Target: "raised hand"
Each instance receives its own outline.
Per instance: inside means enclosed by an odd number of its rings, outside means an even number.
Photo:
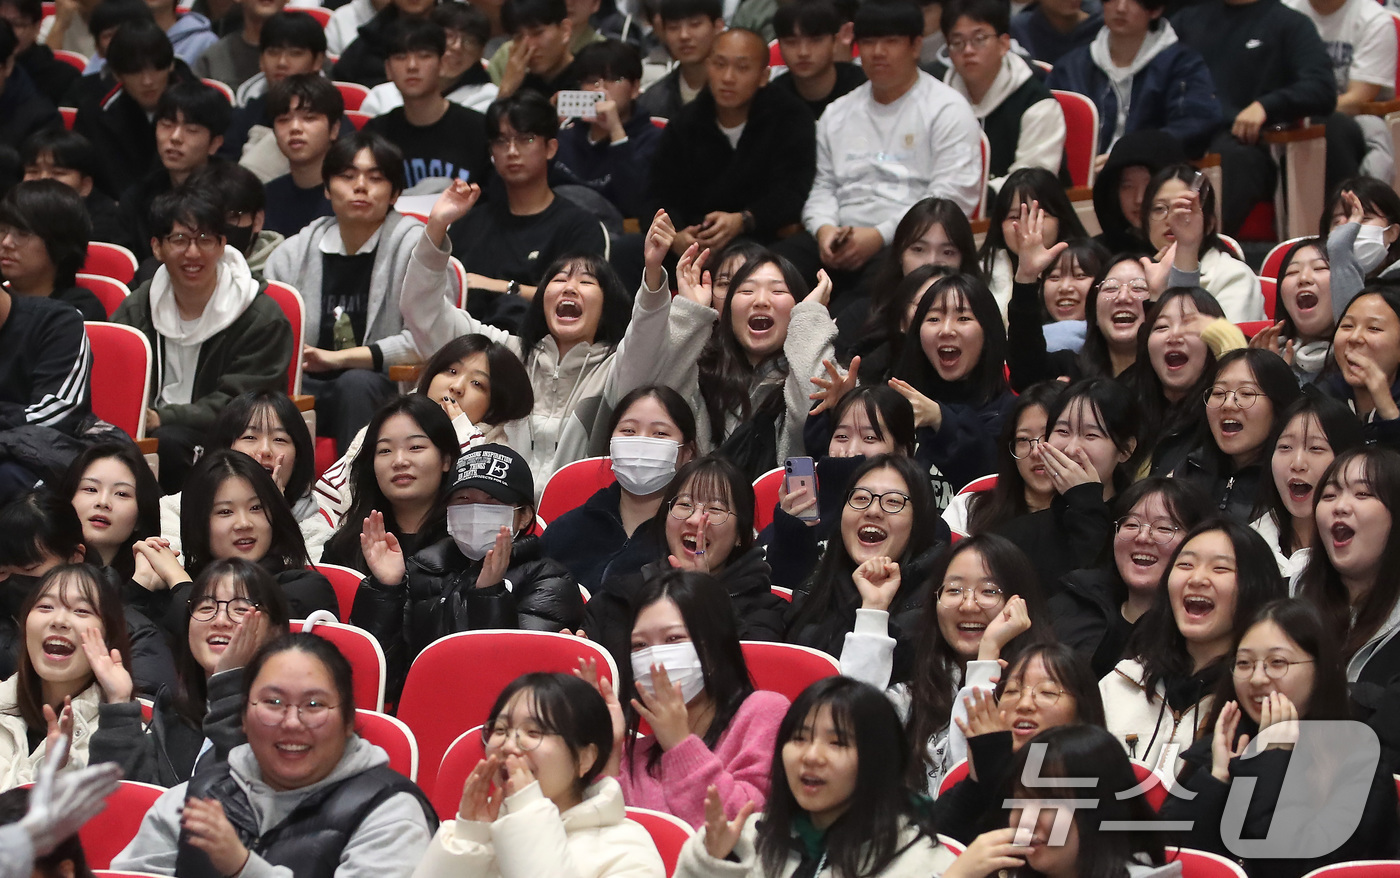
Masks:
[[[626,723],[622,707],[610,680],[598,674],[596,660],[591,658],[586,659],[579,657],[578,666],[574,671],[575,675],[591,685],[599,692],[608,708],[612,722],[614,742],[620,744],[625,734]]]
[[[653,219],[645,239],[644,248],[644,283],[648,289],[655,290],[660,288],[665,278],[662,265],[675,239],[676,231],[668,214],[663,210],[658,210]]]
[[[481,190],[479,185],[456,179],[450,186],[440,193],[429,212],[428,230],[429,236],[435,244],[441,245],[442,236],[450,225],[462,219],[471,210],[481,197]]]
[[[1009,642],[1032,627],[1025,599],[1014,594],[986,627],[979,648],[978,660],[997,660]]]
[[[701,518],[696,536],[696,544],[695,559],[691,559],[674,555],[668,555],[668,560],[672,568],[679,569],[687,569],[705,573],[711,572],[707,552],[707,533],[709,517],[709,512],[702,512]]]
[[[360,539],[362,552],[371,573],[380,584],[391,586],[403,584],[406,576],[406,565],[401,546],[396,536],[385,528],[383,513],[373,509],[365,519]]]
[[[747,821],[756,809],[755,803],[751,801],[742,806],[733,821],[727,820],[717,787],[712,785],[708,787],[705,802],[705,850],[711,857],[721,860],[728,858],[735,848]]]
[[[1395,403],[1386,374],[1370,356],[1362,351],[1348,348],[1343,351],[1343,372],[1345,380],[1354,386],[1364,387],[1371,397],[1377,417],[1384,420],[1391,420],[1400,416],[1400,410]]]
[[[181,815],[181,823],[191,845],[205,852],[214,868],[222,875],[234,875],[241,871],[249,857],[249,852],[239,839],[236,831],[228,819],[221,804],[215,799],[188,798],[185,802]]]
[[[1061,494],[1076,486],[1102,481],[1083,447],[1078,449],[1072,457],[1048,442],[1039,442],[1032,448],[1031,455],[1034,461],[1043,465],[1056,491]]]
[[[499,814],[502,796],[498,790],[493,797],[492,785],[498,774],[501,767],[501,757],[495,753],[480,760],[470,773],[464,785],[459,805],[458,818],[474,822],[493,822]]]
[[[498,532],[493,546],[485,555],[476,583],[476,588],[487,588],[503,582],[511,560],[512,542],[510,528],[503,525]]]
[[[890,378],[887,385],[909,400],[914,411],[916,427],[928,427],[936,431],[941,428],[941,418],[942,414],[940,405],[920,392],[907,382],[897,378]]]
[[[1025,858],[1031,851],[1030,846],[1016,844],[1018,829],[1009,827],[990,831],[978,836],[943,874],[943,878],[985,878],[1007,870],[1017,869],[1024,865]]]
[[[266,638],[269,624],[267,616],[258,610],[251,610],[237,625],[228,643],[216,664],[215,673],[247,666],[253,655]]]
[[[857,567],[853,574],[853,580],[862,599],[862,609],[871,609],[887,611],[901,585],[901,574],[899,564],[887,556],[878,556],[867,560]]]
[[[1346,211],[1346,218],[1345,222],[1348,224],[1354,223],[1359,224],[1363,222],[1365,217],[1365,210],[1358,196],[1352,190],[1347,190],[1342,193],[1342,202]]]
[[[526,759],[516,755],[507,755],[505,759],[505,770],[506,778],[504,788],[504,795],[509,796],[519,792],[534,783],[536,779],[532,772]]]
[[[1174,237],[1176,248],[1172,263],[1182,270],[1194,271],[1199,269],[1199,254],[1204,235],[1205,221],[1200,201],[1200,193],[1189,190],[1171,201],[1167,218],[1167,227]]]
[[[1229,763],[1232,758],[1242,755],[1249,742],[1249,735],[1241,735],[1237,745],[1233,744],[1242,713],[1237,702],[1229,701],[1222,709],[1217,722],[1212,743],[1212,762],[1211,775],[1223,783],[1230,782]]]
[[[1048,249],[1045,245],[1045,213],[1036,200],[1029,204],[1021,203],[1019,217],[1013,221],[1017,243],[1018,262],[1015,280],[1019,283],[1035,283],[1069,246],[1067,242],[1054,243]]]
[[[1284,321],[1280,321],[1256,333],[1254,337],[1248,340],[1248,347],[1271,351],[1284,359],[1289,365],[1293,364],[1295,357],[1295,340],[1282,337]]]
[[[843,373],[838,364],[829,359],[823,359],[823,365],[828,377],[816,376],[808,380],[819,388],[809,395],[809,399],[818,401],[817,405],[810,411],[809,415],[815,415],[827,410],[833,410],[845,395],[857,387],[861,358],[857,356],[852,359],[849,370]]]
[[[1174,241],[1158,253],[1156,262],[1147,257],[1141,257],[1139,261],[1149,288],[1149,296],[1155,301],[1167,289],[1170,271],[1174,263],[1176,252],[1176,245]]]
[[[1261,715],[1257,739],[1268,749],[1278,749],[1291,750],[1299,739],[1300,729],[1298,722],[1299,713],[1294,703],[1283,693],[1274,691],[1261,703]]]
[[[653,691],[649,692],[638,684],[637,689],[639,697],[631,700],[632,706],[652,728],[654,738],[663,751],[668,751],[686,739],[690,733],[687,707],[682,697],[680,683],[672,684],[664,666],[654,664],[650,667]]]
[[[963,702],[967,715],[966,719],[955,717],[958,726],[966,738],[1003,731],[1010,729],[1010,723],[999,707],[993,693],[980,688],[973,690],[969,696],[963,698]]]
[[[709,248],[702,251],[698,242],[689,245],[677,261],[677,279],[678,295],[705,307],[711,307],[713,300],[713,286],[710,272],[702,269],[711,254]]]
[[[829,304],[832,287],[832,282],[825,270],[819,268],[817,272],[817,282],[813,288],[804,298],[803,302],[816,302],[826,308]]]
[[[130,673],[124,666],[120,651],[116,649],[108,649],[102,632],[92,627],[81,630],[81,646],[107,703],[125,703],[131,700],[134,687]]]
[[[62,746],[64,754],[57,767],[61,769],[66,766],[68,754],[71,750],[71,746],[74,721],[71,696],[65,696],[62,711],[56,713],[51,705],[45,704],[42,710],[46,724],[46,748],[51,749]]]

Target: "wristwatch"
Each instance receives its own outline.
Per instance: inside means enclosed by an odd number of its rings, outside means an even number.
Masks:
[[[518,296],[520,293],[520,287],[519,282],[513,279],[507,282],[506,294],[510,296]]]

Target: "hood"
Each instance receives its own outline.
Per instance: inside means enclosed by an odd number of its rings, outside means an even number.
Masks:
[[[174,25],[167,31],[167,35],[173,44],[180,40],[202,32],[212,32],[211,24],[205,16],[195,12],[188,12],[179,15]]]
[[[251,272],[259,270],[263,267],[273,251],[285,241],[285,236],[279,233],[268,230],[262,230],[252,242],[250,251],[244,258]]]
[[[192,328],[186,331],[182,327],[167,268],[163,264],[156,272],[150,284],[150,304],[152,323],[158,333],[178,344],[185,345],[201,344],[230,326],[246,309],[259,293],[259,284],[253,278],[244,257],[234,248],[226,246],[224,253],[217,264],[217,286],[204,312]]]
[[[1124,169],[1134,166],[1145,166],[1153,174],[1171,164],[1187,161],[1187,156],[1179,141],[1159,130],[1141,130],[1124,135],[1114,146],[1104,167],[1095,180],[1093,191],[1093,200],[1096,214],[1103,230],[1102,241],[1111,253],[1126,252],[1150,252],[1150,247],[1128,223],[1122,212],[1118,194],[1118,187]]]
[[[1121,68],[1114,65],[1109,54],[1109,41],[1110,33],[1106,27],[1102,28],[1090,45],[1090,55],[1092,60],[1107,76],[1115,84],[1129,81],[1163,51],[1179,41],[1171,25],[1165,18],[1161,18],[1159,28],[1147,32],[1137,54],[1126,68]]]
[[[627,818],[621,785],[614,777],[604,777],[585,789],[582,802],[560,815],[567,833],[618,825]]]
[[[262,780],[261,772],[250,744],[241,744],[230,752],[228,760],[233,778],[248,796],[260,823],[259,830],[265,832],[282,821],[310,794],[372,768],[388,764],[388,756],[385,751],[356,735],[352,735],[339,762],[328,777],[317,783],[300,789],[283,791],[274,790]]]
[[[980,102],[972,102],[964,79],[951,67],[945,79],[946,84],[968,99],[975,117],[979,119],[983,119],[998,108],[1004,100],[1033,76],[1030,67],[1017,53],[1009,51],[1002,58],[1001,67],[991,86]]]

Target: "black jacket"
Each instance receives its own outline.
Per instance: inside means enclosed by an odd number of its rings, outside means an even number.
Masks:
[[[1181,143],[1162,131],[1144,130],[1126,133],[1114,146],[1105,165],[1096,177],[1093,188],[1094,212],[1099,219],[1102,231],[1096,239],[1114,254],[1127,252],[1139,255],[1153,255],[1156,251],[1142,235],[1140,229],[1129,222],[1123,213],[1118,190],[1123,173],[1128,167],[1143,166],[1154,174],[1169,165],[1187,161],[1187,156]],[[1010,355],[1016,351],[1014,342],[1009,344],[1008,362],[1012,364],[1014,381],[1015,366]]]
[[[774,241],[780,228],[801,223],[802,209],[816,172],[815,121],[802,101],[782,90],[763,87],[753,98],[746,125],[735,149],[717,124],[715,101],[708,88],[674,117],[664,131],[652,165],[650,215],[657,207],[666,209],[678,229],[703,222],[710,211],[740,212],[748,209],[755,219],[751,236],[763,241]]]
[[[62,105],[64,97],[81,76],[81,72],[71,65],[57,60],[53,52],[49,47],[37,43],[16,56],[17,66],[25,70],[37,91],[56,106]]]
[[[563,565],[542,555],[538,537],[528,536],[514,540],[506,581],[483,589],[475,586],[483,562],[468,559],[450,538],[425,547],[407,560],[405,582],[388,587],[369,576],[361,583],[352,609],[351,622],[373,633],[384,649],[388,666],[388,697],[396,698],[412,660],[433,641],[456,632],[494,628],[534,630],[554,632],[582,627],[585,611],[577,582]]]
[[[1077,353],[1069,350],[1048,351],[1044,333],[1042,286],[1040,282],[1027,284],[1013,282],[1007,320],[1007,365],[1011,387],[1018,394],[1037,382],[1069,377],[1071,384],[1083,377],[1082,363]]]
[[[62,121],[54,104],[38,90],[23,67],[17,63],[8,79],[0,87],[0,123],[0,144],[16,149],[31,135],[39,131],[60,126]]]
[[[156,147],[154,125],[140,105],[118,86],[99,99],[89,99],[79,106],[73,131],[85,136],[97,149],[99,172],[96,183],[110,196],[116,198],[160,164]],[[170,85],[193,80],[194,76],[183,61],[176,59],[170,79]]]
[[[678,66],[648,88],[638,99],[634,108],[634,113],[644,113],[652,117],[669,120],[677,116],[684,107],[680,91],[680,82],[681,72]]]
[[[1049,509],[1016,517],[997,528],[996,532],[1010,539],[1025,552],[1040,575],[1041,594],[1048,599],[1062,588],[1062,577],[1074,570],[1096,566],[1113,538],[1113,522],[1109,508],[1103,499],[1103,485],[1096,482],[1077,486],[1054,498]]]
[[[596,596],[608,587],[609,583],[635,573],[645,564],[665,558],[666,552],[663,529],[654,519],[641,523],[630,537],[625,533],[620,514],[621,485],[615,483],[596,492],[582,505],[562,515],[548,526],[540,540],[542,554],[557,561],[567,568],[580,585]]]
[[[389,54],[390,27],[399,19],[399,9],[390,3],[358,29],[357,37],[345,50],[332,69],[333,78],[338,81],[356,82],[371,88],[387,81],[384,67]]]
[[[1213,448],[1198,447],[1186,455],[1184,461],[1174,469],[1171,475],[1197,487],[1213,502],[1218,513],[1246,526],[1258,517],[1255,508],[1259,495],[1262,479],[1271,478],[1262,463],[1249,465],[1235,471],[1230,471],[1220,452]]]
[[[1121,607],[1126,597],[1126,588],[1115,567],[1075,570],[1062,577],[1059,592],[1049,599],[1049,610],[1056,638],[1089,659],[1096,678],[1107,676],[1124,656],[1127,643],[1136,626],[1123,617]]]
[[[1383,759],[1389,772],[1400,774],[1400,636],[1395,636],[1393,617],[1382,629],[1381,637],[1389,636],[1362,665],[1356,681],[1349,685],[1353,713],[1357,719],[1365,722],[1375,730],[1381,742]]]

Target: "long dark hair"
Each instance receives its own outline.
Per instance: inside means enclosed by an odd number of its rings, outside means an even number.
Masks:
[[[1021,651],[1013,663],[1009,664],[1005,673],[995,689],[999,701],[1010,683],[1024,684],[1024,678],[1031,661],[1040,659],[1047,676],[1075,701],[1075,722],[1102,727],[1106,725],[1104,706],[1096,675],[1086,656],[1068,645],[1055,642],[1043,641],[1030,644]]]
[[[1288,270],[1304,248],[1313,248],[1324,262],[1328,263],[1330,273],[1330,259],[1327,252],[1325,240],[1320,238],[1307,238],[1297,242],[1289,249],[1280,264],[1276,275],[1274,321],[1282,321],[1284,325],[1282,334],[1288,338],[1298,338],[1298,330],[1286,305],[1283,287]],[[1331,314],[1330,301],[1325,306]],[[1330,297],[1330,278],[1329,280],[1329,299]],[[1318,304],[1323,308],[1323,303]]]
[[[1298,417],[1315,417],[1335,457],[1353,448],[1361,447],[1364,443],[1364,430],[1353,412],[1344,403],[1317,392],[1305,392],[1279,414],[1265,446],[1266,455],[1272,456],[1289,424]],[[1271,471],[1268,477],[1261,480],[1259,500],[1254,511],[1255,518],[1269,513],[1278,526],[1279,551],[1290,556],[1299,546],[1294,545],[1292,519]]]
[[[210,433],[210,447],[228,449],[251,427],[256,425],[268,430],[272,417],[276,418],[291,440],[293,452],[293,462],[284,494],[289,504],[294,505],[309,493],[315,478],[314,441],[299,410],[287,395],[279,391],[260,390],[243,393],[231,400],[220,414]]]
[[[885,384],[869,385],[861,385],[843,396],[832,411],[831,422],[838,427],[849,410],[857,405],[861,406],[872,431],[879,440],[889,439],[894,447],[894,453],[910,457],[914,453],[916,430],[912,406],[907,399]]]
[[[794,821],[805,813],[796,800],[789,783],[783,753],[786,744],[810,727],[819,708],[827,707],[840,740],[857,753],[856,784],[848,807],[830,826],[825,836],[827,861],[837,878],[856,878],[881,874],[902,850],[900,835],[906,824],[915,826],[922,835],[932,837],[935,831],[902,783],[908,746],[897,713],[883,692],[847,676],[832,676],[811,684],[795,699],[779,727],[772,761],[771,786],[764,814],[757,825],[756,849],[766,876],[782,874],[793,847]]]
[[[1024,552],[1008,539],[997,534],[981,533],[959,541],[935,563],[928,576],[929,592],[921,616],[913,676],[910,685],[910,707],[906,725],[912,752],[907,781],[916,789],[926,785],[927,743],[948,726],[963,662],[942,634],[938,616],[938,599],[948,568],[957,557],[966,552],[976,552],[1007,600],[1018,595],[1025,600],[1032,625],[1031,630],[1012,640],[1000,657],[1014,664],[1021,651],[1050,637],[1049,618],[1040,590],[1038,574]]]
[[[672,600],[678,609],[701,663],[705,689],[714,704],[714,715],[702,742],[712,751],[744,701],[755,690],[740,644],[737,613],[723,584],[709,574],[675,569],[667,569],[648,578],[637,595],[628,625],[629,641],[638,617],[645,609],[662,600]],[[628,699],[624,709],[627,725],[626,760],[633,766],[640,718]],[[635,692],[635,684],[630,661],[619,662],[620,692]],[[646,772],[655,777],[660,769],[661,747],[652,747],[647,759]]]
[[[342,520],[341,526],[326,542],[324,554],[329,557],[348,560],[347,566],[364,569],[360,541],[364,520],[372,510],[382,512],[386,530],[398,536],[402,533],[392,507],[379,485],[374,466],[377,442],[384,423],[393,416],[401,414],[410,417],[451,465],[460,456],[460,446],[451,421],[439,405],[422,394],[409,394],[391,401],[377,411],[367,426],[361,448],[351,464],[350,479],[353,501]],[[446,535],[445,477],[438,491],[438,501],[420,528],[420,544],[427,545]]]
[[[1250,618],[1268,601],[1284,596],[1285,588],[1271,549],[1258,533],[1246,525],[1222,517],[1213,517],[1201,522],[1188,533],[1174,552],[1160,583],[1152,605],[1134,628],[1127,650],[1143,667],[1143,687],[1151,693],[1159,681],[1187,679],[1194,675],[1194,665],[1185,639],[1176,624],[1168,588],[1168,582],[1181,552],[1191,541],[1202,534],[1220,531],[1229,539],[1235,552],[1236,592],[1232,626],[1237,632],[1242,621]]]
[[[549,333],[544,307],[545,288],[553,277],[561,273],[569,274],[582,273],[590,275],[596,279],[603,295],[602,311],[593,342],[615,348],[624,335],[631,313],[631,297],[609,262],[601,255],[577,252],[562,255],[549,265],[541,275],[537,292],[525,313],[520,332],[522,359],[529,361],[538,346]]]
[[[1310,553],[1308,563],[1301,577],[1299,594],[1314,605],[1341,645],[1343,660],[1348,661],[1383,627],[1400,595],[1400,577],[1392,572],[1400,569],[1400,531],[1392,523],[1378,570],[1389,572],[1377,576],[1374,583],[1356,606],[1352,606],[1349,591],[1327,552],[1320,547]],[[1400,509],[1400,453],[1380,446],[1360,446],[1338,454],[1325,472],[1314,493],[1314,512],[1326,488],[1337,489],[1348,466],[1354,461],[1360,461],[1364,480],[1370,491],[1390,510]]]
[[[869,287],[871,294],[870,325],[874,325],[879,317],[892,306],[891,294],[905,276],[902,263],[905,252],[935,225],[941,226],[949,241],[959,252],[960,262],[955,271],[977,274],[981,272],[977,257],[977,247],[970,223],[961,208],[948,198],[928,197],[915,203],[903,216],[897,225],[888,251],[876,270]],[[896,310],[896,325],[900,308]]]
[[[1199,201],[1204,220],[1203,235],[1200,247],[1201,255],[1210,250],[1219,250],[1235,258],[1233,252],[1220,240],[1216,226],[1216,194],[1210,180],[1192,164],[1185,162],[1166,166],[1152,176],[1144,192],[1143,205],[1140,215],[1140,231],[1144,241],[1150,241],[1150,218],[1156,194],[1167,181],[1175,180],[1190,185],[1200,176]]]
[[[1056,398],[1047,413],[1047,439],[1054,434],[1057,422],[1075,402],[1081,400],[1102,426],[1118,452],[1127,454],[1127,460],[1115,467],[1112,477],[1114,492],[1125,489],[1135,475],[1139,453],[1147,443],[1138,441],[1141,434],[1140,411],[1132,394],[1122,383],[1110,378],[1099,377],[1076,382]]]
[[[770,251],[762,257],[751,258],[734,274],[715,331],[701,352],[698,362],[701,393],[710,422],[710,442],[717,446],[725,439],[727,418],[733,412],[743,421],[753,417],[752,384],[758,370],[750,362],[733,329],[733,304],[736,292],[757,270],[766,265],[774,265],[782,275],[789,292],[798,304],[810,291],[800,273],[788,260]],[[772,357],[782,357],[780,351]],[[782,393],[780,386],[775,392]]]
[[[1140,257],[1130,253],[1122,253],[1111,256],[1103,262],[1086,299],[1085,307],[1086,323],[1085,340],[1078,357],[1078,364],[1082,375],[1086,377],[1115,377],[1110,350],[1106,339],[1098,322],[1097,303],[1102,284],[1113,269],[1124,262],[1130,262],[1141,271]]]
[[[532,717],[543,731],[560,737],[576,763],[580,760],[582,751],[591,745],[596,748],[596,755],[590,767],[575,779],[575,791],[580,794],[601,775],[612,754],[613,742],[612,722],[604,699],[593,686],[570,674],[535,672],[521,675],[504,688],[490,710],[484,728],[490,729],[518,692],[528,692],[533,706]]]
[[[977,275],[957,274],[936,281],[925,294],[906,333],[903,353],[894,373],[933,400],[967,400],[978,406],[987,404],[1008,391],[1004,370],[1007,348],[1005,326],[996,300],[986,284]],[[983,345],[979,360],[966,377],[950,382],[940,377],[922,346],[920,332],[929,309],[945,300],[958,307],[967,306],[983,330]]]
[[[1003,230],[1003,222],[1014,212],[1019,212],[1020,205],[1037,201],[1047,216],[1055,218],[1058,223],[1058,232],[1055,243],[1089,237],[1061,183],[1053,173],[1043,168],[1023,168],[1011,173],[1003,183],[993,202],[988,216],[989,224],[986,236],[978,255],[984,276],[991,277],[998,252],[1007,251],[1014,271],[1019,260],[1017,254],[1008,249]]]
[[[87,447],[70,464],[59,483],[57,495],[70,501],[77,494],[88,467],[97,461],[110,458],[121,462],[132,474],[136,497],[137,515],[132,532],[118,549],[111,567],[125,579],[129,579],[134,573],[134,557],[132,548],[137,541],[160,535],[160,488],[146,461],[135,445],[125,442],[99,444]],[[90,563],[100,563],[101,558],[87,557]]]
[[[424,366],[416,388],[417,393],[426,396],[434,379],[455,363],[480,353],[486,356],[491,385],[488,408],[481,419],[484,424],[499,425],[526,417],[533,411],[534,393],[526,368],[510,348],[481,334],[468,334],[450,340],[435,352]]]
[[[1147,308],[1143,325],[1138,334],[1136,364],[1130,384],[1142,407],[1142,435],[1166,437],[1192,431],[1205,424],[1203,393],[1211,384],[1216,373],[1216,358],[1207,345],[1200,376],[1179,401],[1173,402],[1167,398],[1163,383],[1150,362],[1148,343],[1154,325],[1171,302],[1179,298],[1189,298],[1200,313],[1223,319],[1224,313],[1215,297],[1199,287],[1176,287],[1166,291],[1159,300]],[[1156,446],[1162,446],[1160,437]]]
[[[889,369],[898,364],[903,354],[907,331],[901,324],[908,305],[927,286],[958,273],[952,269],[939,265],[923,265],[893,282],[891,290],[882,302],[873,305],[860,338],[854,341],[851,354],[865,357],[883,346],[888,346],[888,360],[880,366],[880,371],[872,371],[878,365],[873,362],[862,370],[861,379],[863,383],[883,382],[887,379]]]
[[[1026,388],[1017,398],[1008,416],[1004,418],[997,448],[997,482],[991,490],[978,492],[968,499],[968,534],[974,534],[995,530],[999,525],[1030,512],[1025,499],[1026,485],[1011,451],[1021,417],[1031,408],[1040,407],[1048,413],[1066,387],[1059,381],[1043,381]]]
[[[631,407],[636,403],[644,399],[652,398],[656,400],[675,424],[681,435],[678,441],[682,447],[690,447],[694,452],[697,435],[697,429],[695,416],[688,403],[682,395],[671,387],[661,384],[649,384],[635,388],[620,399],[615,406],[607,425],[606,436],[610,438]]]
[[[261,562],[273,572],[305,567],[309,561],[304,539],[287,500],[261,465],[247,455],[222,448],[206,455],[195,466],[186,480],[182,496],[181,539],[186,558],[186,571],[196,578],[214,559],[210,547],[211,518],[215,497],[220,487],[231,478],[242,478],[249,483],[262,506],[271,530],[270,545]]]
[[[252,601],[267,618],[272,627],[272,636],[287,631],[291,613],[289,605],[280,585],[262,566],[242,559],[213,560],[196,578],[188,595],[174,652],[177,680],[173,701],[177,714],[193,728],[200,729],[207,710],[207,681],[205,669],[196,661],[189,645],[190,612],[201,599],[215,592],[220,582],[231,581],[237,594]]]

